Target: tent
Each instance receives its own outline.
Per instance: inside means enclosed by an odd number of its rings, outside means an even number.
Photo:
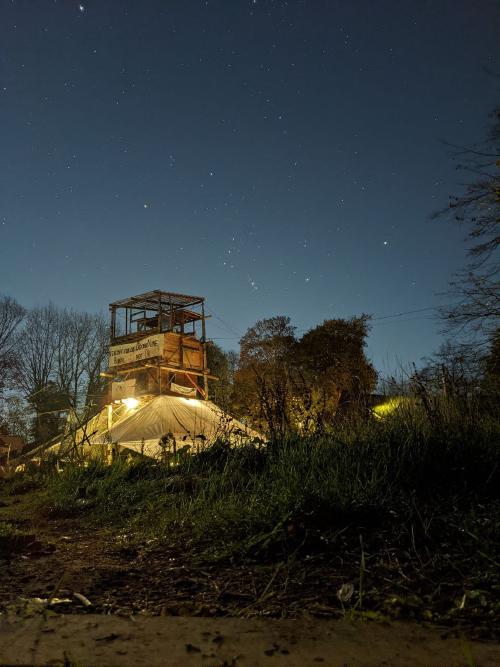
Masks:
[[[50,450],[63,456],[77,445],[87,454],[91,454],[93,449],[99,450],[100,446],[113,444],[155,458],[161,457],[165,444],[174,445],[178,449],[187,445],[191,451],[196,452],[209,446],[219,439],[238,444],[256,440],[264,440],[261,435],[241,422],[231,417],[212,402],[176,396],[162,395],[140,401],[136,407],[129,408],[121,403],[105,408],[93,418],[51,447]],[[110,420],[110,407],[115,408]]]

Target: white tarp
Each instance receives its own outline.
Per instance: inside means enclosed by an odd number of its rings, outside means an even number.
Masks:
[[[178,393],[184,396],[189,397],[196,398],[196,389],[193,387],[189,387],[183,386],[171,381],[170,386],[171,391]]]
[[[198,451],[212,444],[218,439],[227,440],[237,445],[255,439],[263,440],[262,436],[226,413],[209,401],[162,395],[142,400],[136,409],[129,409],[122,403],[110,404],[85,424],[50,448],[49,450],[63,455],[75,450],[75,445],[85,455],[92,455],[92,450],[98,451],[100,446],[114,444],[154,458],[158,457],[162,454],[161,439],[166,436],[175,438],[178,448],[188,444],[193,452]]]
[[[109,351],[109,367],[111,368],[119,365],[126,364],[156,357],[163,356],[165,334],[155,334],[139,340],[112,346]]]
[[[140,442],[157,443],[164,436],[170,434],[180,443],[207,445],[212,443],[219,438],[233,440],[255,438],[261,438],[259,434],[233,418],[209,401],[162,395],[152,399],[113,426],[109,431],[110,440],[124,446],[133,445],[135,450]]]

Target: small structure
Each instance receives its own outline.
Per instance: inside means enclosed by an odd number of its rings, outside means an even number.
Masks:
[[[13,436],[0,434],[0,465],[8,465],[11,459],[19,455],[22,451],[26,443],[21,436]]]
[[[208,379],[217,379],[210,375],[207,365],[204,298],[156,290],[110,303],[110,332],[109,369],[104,375],[111,378],[111,401],[159,395],[163,394],[208,399]]]
[[[209,400],[188,399],[180,396],[162,395],[137,399],[137,404],[130,407],[126,402],[116,403],[106,407],[91,419],[72,432],[70,431],[47,449],[62,458],[77,454],[82,458],[93,455],[122,451],[160,459],[166,448],[171,447],[174,454],[182,448],[187,453],[195,454],[211,446],[219,440],[229,443],[233,446],[264,441],[262,435],[229,415]],[[109,408],[112,408],[112,418],[109,417]]]
[[[226,413],[208,399],[208,379],[219,379],[209,373],[207,362],[204,298],[156,290],[110,303],[110,328],[109,369],[100,375],[111,379],[108,399],[96,415],[82,422],[76,414],[70,414],[65,432],[32,452],[37,455],[45,451],[64,459],[76,456],[80,461],[85,457],[100,454],[107,456],[121,450],[162,460],[171,448],[175,456],[178,446],[188,453],[197,453],[221,440],[236,446],[246,443],[264,440],[260,434]]]

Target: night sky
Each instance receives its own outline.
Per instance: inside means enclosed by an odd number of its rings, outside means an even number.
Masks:
[[[0,0],[0,290],[28,306],[49,302],[91,311],[107,311],[108,302],[155,288],[205,296],[211,318],[208,333],[226,349],[236,349],[239,336],[259,318],[288,313],[300,332],[328,318],[371,313],[377,318],[409,311],[420,311],[400,317],[375,320],[367,352],[382,372],[432,352],[441,341],[433,307],[451,300],[442,294],[452,273],[465,264],[464,231],[445,221],[430,221],[430,213],[446,204],[465,175],[457,173],[442,140],[464,144],[483,139],[499,85],[484,69],[500,70],[500,4],[489,0],[376,1],[166,0]]]

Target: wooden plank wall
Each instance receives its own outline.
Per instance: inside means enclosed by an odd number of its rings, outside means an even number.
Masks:
[[[182,337],[181,335],[169,332],[165,334],[163,360],[166,365],[180,366],[197,370],[203,370],[203,346],[200,340],[188,337]]]

